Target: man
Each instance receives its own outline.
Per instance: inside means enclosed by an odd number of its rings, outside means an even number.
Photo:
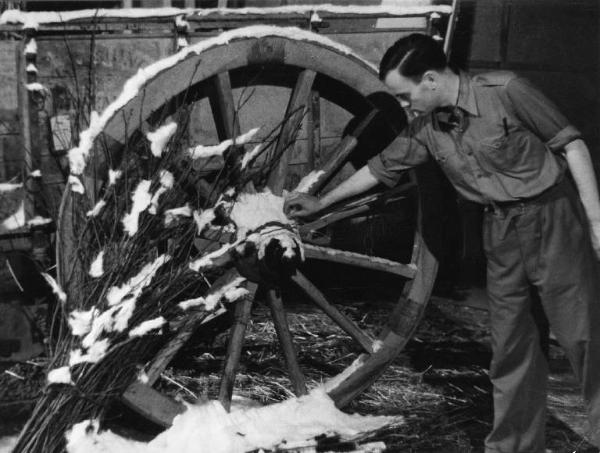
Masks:
[[[483,232],[487,264],[489,306],[493,357],[489,373],[493,385],[494,425],[485,442],[486,452],[543,452],[548,366],[540,347],[539,334],[531,314],[531,288],[538,292],[552,330],[565,351],[582,386],[589,418],[591,441],[600,446],[600,306],[596,257],[600,255],[600,204],[595,176],[589,152],[579,133],[543,95],[523,79],[510,72],[488,73],[471,78],[450,68],[441,47],[427,35],[412,34],[397,41],[385,54],[380,65],[380,77],[413,119],[406,131],[364,167],[320,199],[303,194],[290,194],[285,204],[286,213],[295,218],[308,216],[338,201],[365,191],[381,182],[392,187],[398,180],[401,172],[432,157],[436,159],[461,197],[485,205]]]

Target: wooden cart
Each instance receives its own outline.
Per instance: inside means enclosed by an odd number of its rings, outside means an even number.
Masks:
[[[444,34],[449,43],[452,7],[434,6],[405,14],[378,12],[334,12],[316,7],[306,11],[274,12],[270,14],[193,14],[185,17],[186,25],[175,27],[175,43],[182,36],[193,42],[220,28],[232,29],[248,23],[267,23],[269,27],[234,30],[228,39],[209,38],[198,52],[191,52],[149,78],[132,98],[118,107],[104,125],[98,140],[107,145],[112,160],[141,133],[157,128],[161,120],[183,108],[192,111],[198,127],[192,132],[207,140],[223,141],[258,125],[284,123],[275,148],[283,152],[266,183],[275,194],[294,187],[300,178],[317,168],[324,172],[310,191],[317,194],[355,171],[350,162],[360,161],[382,149],[406,123],[403,113],[377,76],[376,67],[349,50],[320,37],[328,33],[346,43],[369,42],[358,34],[362,25],[378,34],[375,60],[398,36],[414,31]],[[315,260],[348,265],[402,276],[398,289],[398,301],[375,339],[340,311],[299,268],[290,278],[304,293],[358,344],[362,352],[347,369],[324,384],[338,406],[344,406],[376,380],[411,338],[422,316],[435,279],[437,264],[423,233],[423,223],[432,221],[431,194],[423,182],[428,176],[412,170],[397,188],[353,200],[299,226],[308,266]],[[403,261],[337,249],[323,232],[339,223],[354,217],[376,215],[382,206],[392,202],[407,221],[407,252]],[[192,317],[179,326],[178,332],[147,367],[147,383],[136,382],[124,393],[124,401],[151,420],[167,427],[184,406],[151,389],[154,382],[198,326]],[[67,289],[81,268],[77,260],[72,191],[66,190],[59,211],[57,256],[60,283]],[[219,395],[224,407],[230,406],[234,380],[252,307],[252,298],[237,303]],[[294,391],[298,396],[307,390],[297,359],[279,292],[269,283],[267,297]],[[94,153],[84,181],[91,198],[100,189],[107,159],[104,153]],[[210,199],[213,174],[222,171],[225,161],[206,162],[198,169],[197,184],[199,196]],[[121,19],[99,20],[93,26],[102,33],[125,24]],[[272,26],[292,23],[311,30],[311,34]],[[67,23],[68,30],[85,27],[86,21]],[[245,103],[239,100],[250,89],[254,95]],[[397,20],[395,28],[380,28],[387,21]],[[166,18],[155,22],[164,26]]]

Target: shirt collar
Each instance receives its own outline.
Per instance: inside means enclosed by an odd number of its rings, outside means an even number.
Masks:
[[[474,116],[478,116],[479,114],[476,100],[472,85],[471,79],[468,74],[460,70],[459,75],[459,91],[456,106],[461,108],[461,109]]]

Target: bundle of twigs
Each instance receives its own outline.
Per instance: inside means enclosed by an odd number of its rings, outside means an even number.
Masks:
[[[242,163],[245,151],[234,139],[230,146],[223,146],[225,166],[212,181],[209,193],[198,189],[196,173],[189,159],[194,157],[186,137],[187,117],[184,107],[170,118],[177,118],[177,123],[168,120],[152,134],[140,135],[135,143],[128,143],[119,160],[107,153],[108,170],[100,181],[86,185],[100,187],[96,194],[71,193],[70,227],[77,242],[69,245],[71,270],[61,281],[65,292],[48,276],[60,300],[58,316],[53,327],[48,384],[19,438],[14,452],[62,452],[65,447],[65,434],[72,425],[86,419],[102,418],[112,403],[136,379],[144,380],[144,367],[160,347],[169,341],[173,333],[169,326],[192,312],[211,314],[224,304],[249,295],[244,290],[245,278],[226,279],[235,265],[221,257],[243,252],[245,239],[254,232],[246,230],[241,238],[230,216],[240,194],[252,182],[261,182],[279,156],[271,156],[260,165],[249,166],[247,161],[265,155],[276,141],[284,121],[267,134]]]

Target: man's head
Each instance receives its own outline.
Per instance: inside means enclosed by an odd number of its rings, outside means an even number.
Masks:
[[[449,69],[446,57],[442,48],[433,38],[422,34],[412,34],[398,40],[394,45],[387,50],[380,63],[379,76],[399,100],[403,108],[414,115],[421,115],[429,113],[434,109],[446,104],[451,93],[448,92],[448,75],[454,73]]]

